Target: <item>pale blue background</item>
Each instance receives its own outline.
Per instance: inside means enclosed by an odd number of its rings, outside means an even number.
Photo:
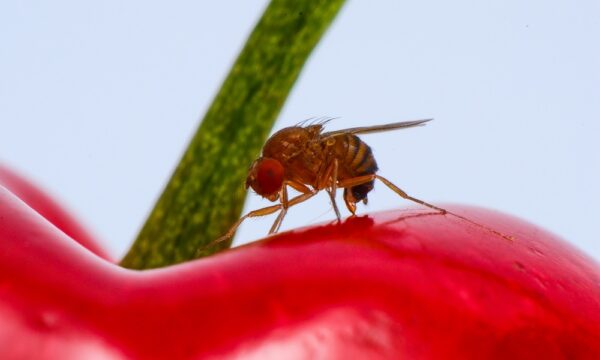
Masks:
[[[277,129],[313,116],[341,116],[330,128],[375,124],[427,117],[436,117],[428,127],[364,137],[372,146],[383,174],[413,195],[435,203],[454,202],[481,205],[520,216],[553,231],[600,260],[599,214],[600,56],[597,45],[600,32],[600,6],[598,1],[380,1],[350,0],[306,66],[277,124]],[[267,1],[96,1],[25,1],[3,0],[0,6],[0,159],[36,179],[59,198],[99,235],[114,256],[121,256],[135,236],[262,9]],[[334,218],[324,194],[290,211],[283,229]],[[364,212],[410,205],[378,185]],[[266,234],[272,218],[246,223],[236,241],[246,242]],[[260,207],[266,203],[252,196],[246,209]]]

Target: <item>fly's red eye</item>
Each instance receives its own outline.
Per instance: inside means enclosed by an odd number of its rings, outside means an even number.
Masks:
[[[283,183],[284,169],[280,162],[274,159],[268,158],[263,158],[257,165],[256,179],[258,187],[259,188],[254,190],[261,195],[266,196],[275,193],[281,189]]]

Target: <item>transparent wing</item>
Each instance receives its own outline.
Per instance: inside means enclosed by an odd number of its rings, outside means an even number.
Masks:
[[[360,127],[351,128],[322,133],[322,137],[327,137],[336,136],[342,134],[365,134],[388,131],[394,130],[414,127],[418,126],[422,126],[434,119],[423,119],[419,120],[407,121],[380,125]]]

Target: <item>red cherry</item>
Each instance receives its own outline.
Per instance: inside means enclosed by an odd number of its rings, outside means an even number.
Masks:
[[[193,359],[208,358],[281,359],[344,358],[377,359],[408,358],[431,359],[600,359],[600,271],[596,263],[547,232],[515,218],[486,210],[456,206],[447,208],[513,237],[512,241],[453,216],[419,210],[402,210],[348,219],[344,223],[321,226],[285,233],[216,256],[166,268],[143,272],[123,269],[91,254],[11,194],[0,187],[0,359],[82,359],[94,356],[105,359]]]

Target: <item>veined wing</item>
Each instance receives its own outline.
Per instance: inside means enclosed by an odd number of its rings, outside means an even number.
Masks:
[[[414,127],[418,126],[422,126],[434,119],[422,119],[418,120],[399,122],[381,125],[368,126],[351,128],[326,132],[321,135],[323,137],[327,137],[336,136],[342,134],[367,134],[394,130]]]

